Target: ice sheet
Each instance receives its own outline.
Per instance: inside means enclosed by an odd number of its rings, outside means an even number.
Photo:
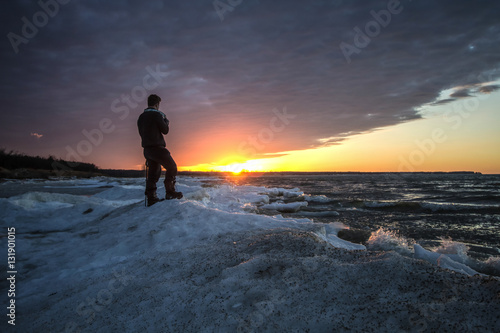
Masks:
[[[178,178],[179,189],[185,193],[185,199],[160,202],[146,209],[143,203],[142,179],[125,183],[112,179],[112,187],[92,196],[36,192],[0,200],[2,228],[15,226],[17,235],[18,285],[16,300],[18,308],[17,327],[21,331],[94,332],[128,331],[187,332],[334,331],[411,331],[416,327],[424,330],[499,331],[498,321],[500,284],[497,279],[478,276],[464,264],[455,261],[445,254],[416,248],[414,254],[395,250],[396,245],[404,247],[404,242],[394,243],[390,235],[379,232],[375,237],[379,244],[393,244],[387,247],[368,248],[339,239],[336,233],[345,226],[338,223],[322,224],[303,219],[254,214],[256,210],[274,200],[306,204],[300,191],[228,185],[205,187],[195,178]]]

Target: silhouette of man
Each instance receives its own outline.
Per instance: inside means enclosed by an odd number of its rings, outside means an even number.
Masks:
[[[183,197],[182,192],[175,192],[175,186],[177,171],[177,166],[170,153],[166,148],[164,137],[169,131],[169,121],[163,112],[159,111],[159,106],[162,99],[157,95],[153,94],[148,97],[148,106],[139,117],[137,123],[138,128],[142,141],[143,152],[147,165],[147,174],[145,194],[147,199],[147,206],[150,206],[160,201],[156,193],[157,188],[156,184],[161,176],[161,165],[166,169],[164,184],[165,184],[165,200],[175,199],[179,199]]]

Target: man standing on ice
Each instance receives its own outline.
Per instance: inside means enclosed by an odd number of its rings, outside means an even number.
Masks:
[[[148,97],[148,106],[139,117],[137,122],[139,133],[141,137],[144,156],[146,158],[147,170],[147,174],[145,194],[147,199],[147,206],[150,206],[160,201],[156,193],[157,186],[156,185],[161,175],[161,165],[166,169],[164,184],[166,193],[165,198],[166,200],[183,198],[183,193],[175,191],[175,186],[177,171],[177,166],[170,153],[166,148],[166,144],[163,135],[169,133],[169,121],[163,112],[159,111],[159,106],[162,99],[157,95],[153,94]]]

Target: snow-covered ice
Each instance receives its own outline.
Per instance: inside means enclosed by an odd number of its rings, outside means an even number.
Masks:
[[[8,226],[16,228],[16,263],[18,272],[16,290],[16,329],[25,332],[309,332],[366,331],[445,331],[500,332],[500,283],[498,278],[478,274],[464,262],[462,252],[450,253],[450,247],[429,251],[416,244],[407,244],[382,231],[373,234],[367,246],[350,243],[337,237],[338,231],[346,227],[339,223],[315,223],[306,218],[285,218],[280,212],[305,210],[309,201],[321,202],[326,199],[305,197],[299,189],[222,185],[206,187],[197,178],[179,177],[178,188],[185,193],[185,199],[160,202],[149,208],[144,207],[143,180],[98,179],[73,181],[73,186],[109,187],[94,195],[77,195],[36,191],[0,199],[2,234]],[[5,273],[7,269],[5,259],[0,268]],[[8,327],[5,317],[0,327]],[[263,210],[270,211],[262,215],[255,213]],[[58,185],[47,181],[46,187]],[[8,292],[1,290],[3,300]]]

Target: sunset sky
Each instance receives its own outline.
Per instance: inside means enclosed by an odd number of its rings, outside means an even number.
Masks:
[[[162,97],[161,109],[170,120],[170,133],[166,136],[167,146],[181,170],[276,171],[450,171],[465,170],[500,174],[500,2],[487,0],[469,1],[448,0],[432,1],[347,1],[233,0],[153,1],[43,0],[39,1],[4,1],[0,6],[1,47],[0,148],[33,155],[48,156],[93,163],[102,168],[139,169],[145,164],[135,121],[146,106],[147,95],[154,93]]]

